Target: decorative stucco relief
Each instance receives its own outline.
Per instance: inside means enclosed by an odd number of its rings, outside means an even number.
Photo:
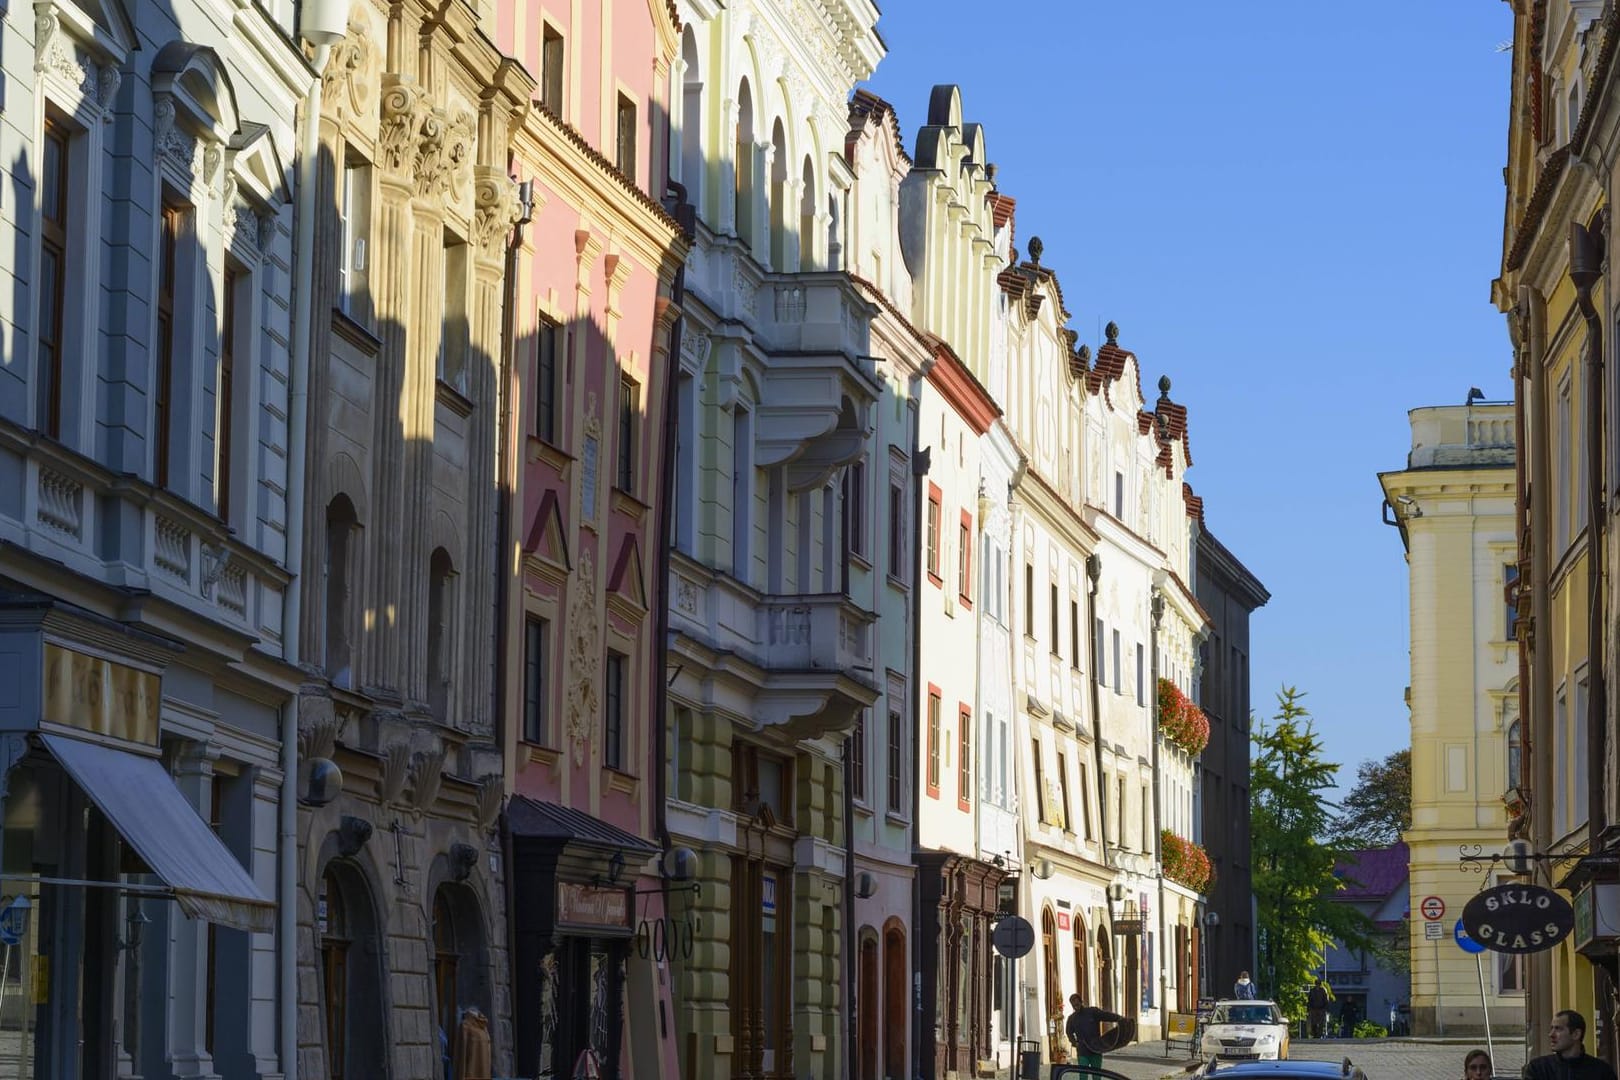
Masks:
[[[517,184],[501,170],[491,166],[478,166],[474,202],[473,240],[481,247],[488,248],[497,244],[506,237],[519,218],[521,211]]]
[[[364,114],[369,104],[373,79],[371,75],[374,65],[376,53],[363,26],[351,21],[345,38],[332,48],[327,65],[322,74],[324,99],[334,107],[339,117]]]
[[[597,644],[598,618],[595,601],[594,560],[592,552],[588,548],[582,551],[570,601],[568,618],[572,634],[569,649],[569,683],[566,714],[567,730],[575,765],[583,765],[598,712],[597,684],[601,657]]]
[[[378,143],[378,156],[384,168],[399,173],[413,161],[424,112],[430,107],[426,93],[411,77],[389,73],[384,75]]]

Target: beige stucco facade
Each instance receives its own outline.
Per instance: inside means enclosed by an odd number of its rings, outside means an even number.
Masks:
[[[1508,824],[1507,804],[1519,784],[1520,736],[1514,615],[1504,591],[1516,573],[1513,491],[1514,441],[1513,408],[1506,403],[1417,408],[1410,413],[1413,442],[1406,469],[1380,475],[1385,498],[1405,544],[1410,584],[1411,681],[1408,693],[1412,739],[1412,826],[1405,836],[1410,848],[1411,1007],[1415,1035],[1484,1033],[1477,961],[1454,944],[1451,931],[1466,902],[1482,885],[1479,874],[1459,874],[1459,856],[1500,851]],[[1516,1032],[1524,1022],[1524,961],[1486,952],[1484,977],[1492,1027]],[[1445,907],[1441,919],[1426,920],[1419,908],[1426,897],[1439,897]],[[1429,938],[1428,922],[1440,923],[1441,938]]]

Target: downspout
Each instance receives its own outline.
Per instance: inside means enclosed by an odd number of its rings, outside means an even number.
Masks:
[[[1532,540],[1532,635],[1546,634],[1550,625],[1550,509],[1551,471],[1547,452],[1527,452],[1530,470],[1529,511]],[[1545,309],[1540,295],[1528,285],[1520,289],[1521,303],[1529,317],[1531,413],[1527,427],[1537,437],[1538,451],[1545,449],[1549,407],[1544,363],[1546,347]],[[1532,797],[1537,801],[1531,812],[1532,842],[1536,851],[1549,851],[1553,839],[1551,755],[1539,753],[1540,738],[1531,741]],[[1551,722],[1553,693],[1550,645],[1544,641],[1532,647],[1531,668],[1533,695],[1528,722],[1538,737]],[[1527,1040],[1534,1032],[1545,1031],[1553,1013],[1550,987],[1551,955],[1547,952],[1532,954],[1529,975],[1530,996],[1527,1005]],[[1545,745],[1551,746],[1550,730]]]
[[[297,672],[300,665],[308,425],[308,383],[312,344],[315,219],[317,211],[323,76],[332,45],[344,37],[348,12],[345,0],[306,6],[300,28],[303,38],[314,43],[313,80],[306,97],[297,167],[292,351],[288,376],[287,569],[291,582],[283,598],[283,660]],[[283,1074],[296,1071],[298,1043],[297,915],[298,861],[297,824],[298,800],[298,744],[301,691],[291,695],[282,710],[280,765],[283,774],[278,802],[278,918],[279,1052]]]
[[[923,482],[931,467],[931,449],[920,446],[920,408],[918,400],[922,383],[921,373],[910,377],[912,470],[914,486],[912,534],[910,548],[915,560],[911,575],[914,585],[910,594],[911,610],[911,682],[908,693],[912,701],[918,701],[916,681],[922,669],[921,630],[921,605],[915,597],[924,577],[923,516],[926,511]],[[913,910],[911,942],[913,950],[913,1017],[911,1039],[913,1075],[921,1075],[922,1031],[921,1017],[923,996],[920,984],[923,960],[921,881],[912,890]],[[922,803],[922,755],[918,755],[913,772],[913,804],[912,825],[914,847],[919,826]],[[906,712],[913,716],[913,730],[916,731],[917,713],[909,707]]]
[[[1161,754],[1160,749],[1161,736],[1157,686],[1159,675],[1159,637],[1164,609],[1164,596],[1160,588],[1155,585],[1150,602],[1151,636],[1150,684],[1148,688],[1152,741],[1153,850],[1157,881],[1158,943],[1154,958],[1159,970],[1159,995],[1157,1003],[1160,1013],[1162,1033],[1168,1035],[1168,1012],[1166,998],[1167,984],[1165,959],[1167,946],[1166,935],[1162,838]],[[1151,973],[1144,973],[1144,977],[1151,977]]]
[[[1588,649],[1590,691],[1588,695],[1587,740],[1589,852],[1601,851],[1605,811],[1605,700],[1603,662],[1606,653],[1603,635],[1602,540],[1605,509],[1603,503],[1603,325],[1592,296],[1593,287],[1601,280],[1605,251],[1606,213],[1602,213],[1591,230],[1577,222],[1571,222],[1570,249],[1570,276],[1576,287],[1576,301],[1587,327],[1585,406],[1587,463]]]
[[[1099,843],[1105,866],[1114,866],[1108,855],[1108,819],[1106,811],[1106,797],[1108,785],[1103,765],[1102,719],[1099,688],[1101,659],[1096,628],[1096,610],[1102,564],[1101,555],[1094,551],[1086,559],[1086,571],[1088,580],[1086,633],[1089,641],[1088,650],[1090,657],[1089,688],[1092,718],[1095,779],[1099,812]],[[1113,937],[1112,908],[1110,904],[1110,937]]]

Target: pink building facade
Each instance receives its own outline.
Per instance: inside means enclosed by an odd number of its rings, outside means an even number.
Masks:
[[[663,597],[665,417],[670,350],[679,312],[673,298],[687,243],[666,209],[669,67],[680,42],[674,13],[663,0],[507,0],[497,10],[498,45],[536,80],[536,101],[514,136],[511,172],[531,192],[530,214],[507,274],[510,409],[505,456],[508,483],[517,493],[507,514],[505,644],[500,656],[508,791],[506,825],[512,885],[513,1020],[516,1075],[578,1075],[589,1058],[603,1077],[674,1077],[678,1068],[667,961],[683,936],[665,912],[679,913],[687,897],[667,891],[658,810],[663,798],[658,708],[663,676],[659,643]]]

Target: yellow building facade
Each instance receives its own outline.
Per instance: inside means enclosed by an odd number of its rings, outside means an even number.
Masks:
[[[1602,336],[1609,306],[1604,275],[1607,192],[1614,178],[1597,163],[1613,159],[1615,116],[1609,100],[1616,43],[1612,4],[1516,1],[1503,260],[1492,298],[1507,318],[1514,347],[1515,421],[1520,434],[1515,494],[1518,543],[1515,622],[1521,647],[1519,705],[1524,718],[1519,782],[1509,794],[1508,836],[1525,839],[1539,856],[1530,868],[1536,883],[1560,888],[1577,906],[1576,933],[1552,950],[1527,958],[1526,1039],[1533,1052],[1545,1051],[1544,1034],[1554,1010],[1572,1008],[1591,1018],[1611,993],[1614,942],[1592,932],[1595,877],[1614,872],[1587,858],[1604,840],[1606,750],[1602,732],[1609,726],[1601,672],[1590,669],[1590,657],[1604,662],[1602,601],[1589,574],[1603,550],[1603,519],[1591,520],[1592,492],[1614,468],[1602,454]],[[1589,1031],[1588,1049],[1614,1058],[1613,1025]]]
[[[1522,737],[1518,698],[1517,610],[1507,604],[1503,590],[1517,575],[1514,503],[1515,438],[1511,403],[1466,404],[1416,409],[1409,413],[1413,438],[1405,469],[1381,474],[1386,521],[1399,527],[1409,570],[1411,675],[1408,691],[1412,745],[1412,825],[1405,835],[1409,850],[1412,1033],[1419,1035],[1483,1034],[1480,962],[1492,1029],[1518,1031],[1524,1023],[1524,960],[1488,953],[1478,960],[1455,946],[1451,930],[1465,903],[1484,881],[1480,875],[1459,873],[1459,855],[1500,850],[1507,818],[1502,795],[1519,786]],[[1421,903],[1434,896],[1444,904],[1439,918],[1427,918]]]

